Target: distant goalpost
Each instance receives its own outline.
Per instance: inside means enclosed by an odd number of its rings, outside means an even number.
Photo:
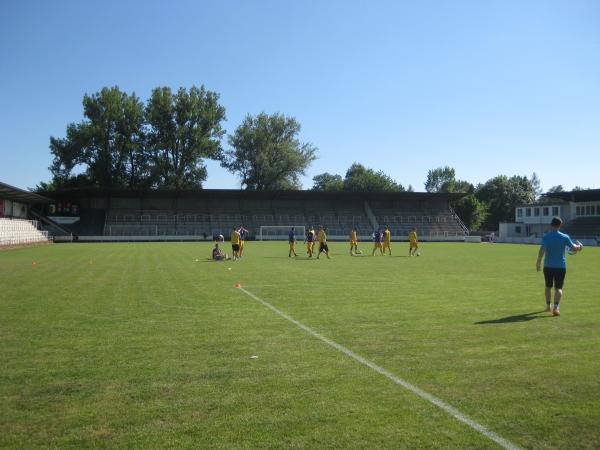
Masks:
[[[296,238],[298,240],[303,241],[305,236],[305,226],[290,225],[285,226],[260,226],[258,236],[258,240],[287,240],[291,228],[294,227]]]

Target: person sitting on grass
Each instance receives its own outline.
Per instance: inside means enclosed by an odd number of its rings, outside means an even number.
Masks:
[[[212,251],[212,259],[217,261],[228,260],[229,258],[227,254],[223,252],[224,251],[220,248],[218,243],[215,243],[215,246]]]

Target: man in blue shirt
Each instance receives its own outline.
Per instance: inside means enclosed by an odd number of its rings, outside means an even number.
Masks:
[[[552,288],[554,285],[554,307],[552,311],[554,316],[559,316],[560,312],[559,308],[562,295],[562,290],[566,272],[566,265],[565,250],[568,247],[574,251],[580,251],[583,247],[579,241],[573,242],[569,235],[558,231],[562,224],[562,220],[558,217],[554,217],[551,222],[551,231],[547,232],[543,237],[536,264],[536,270],[540,272],[542,259],[545,255],[544,262],[544,267],[546,311],[550,313],[551,295]]]
[[[382,235],[381,229],[378,229],[373,232],[372,236],[374,244],[373,251],[372,250],[372,255],[373,257],[378,248],[380,252],[383,257],[382,239],[383,233]]]
[[[288,256],[291,257],[292,253],[293,253],[295,257],[299,256],[297,255],[295,250],[296,242],[295,231],[294,227],[292,227],[289,232],[288,237],[289,247],[289,251]]]

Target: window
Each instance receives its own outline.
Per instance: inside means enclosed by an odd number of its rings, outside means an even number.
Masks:
[[[534,215],[535,217],[539,217],[540,213],[540,209],[541,208],[538,207],[534,208]]]
[[[516,226],[515,228],[515,232],[519,234],[521,233],[521,226]]]
[[[544,207],[543,210],[543,216],[548,216],[549,214],[549,207]]]
[[[531,216],[531,208],[526,208],[526,216],[529,217]]]
[[[583,207],[577,206],[576,209],[576,215],[578,216],[583,215],[582,212]]]
[[[517,211],[517,217],[521,217],[523,216],[523,212],[522,208],[518,208]]]
[[[594,206],[592,205],[587,205],[586,208],[586,215],[594,215],[594,210],[593,212]]]
[[[552,213],[554,216],[558,216],[559,214],[559,207],[555,206],[553,206],[552,209]]]

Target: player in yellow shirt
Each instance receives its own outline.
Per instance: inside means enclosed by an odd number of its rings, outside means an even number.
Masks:
[[[409,256],[415,256],[415,253],[418,257],[419,253],[417,253],[418,247],[418,242],[417,237],[416,228],[413,227],[409,233],[408,235],[409,241]]]
[[[307,253],[309,256],[309,258],[312,258],[314,251],[314,244],[317,237],[313,226],[311,225],[310,225],[306,234],[305,241],[305,242],[307,246]]]
[[[387,247],[388,252],[391,257],[391,245],[390,247],[391,239],[391,232],[389,228],[389,226],[386,226],[383,234],[382,251],[384,255]]]
[[[358,253],[357,244],[357,232],[356,228],[353,228],[350,233],[349,237],[350,243],[350,256],[354,256],[353,255]]]
[[[232,248],[232,258],[234,261],[238,259],[239,255],[240,243],[240,233],[235,229],[237,228],[233,227],[230,237]]]
[[[317,258],[318,260],[320,255],[323,251],[325,253],[328,259],[330,259],[328,246],[327,241],[327,233],[326,235],[327,228],[321,226],[321,228],[318,235],[319,245],[319,250]]]
[[[242,258],[243,256],[245,245],[245,241],[248,235],[248,230],[243,227],[243,225],[239,225],[241,226],[237,229],[240,235],[240,241],[239,246],[240,244],[239,253],[239,258]]]

